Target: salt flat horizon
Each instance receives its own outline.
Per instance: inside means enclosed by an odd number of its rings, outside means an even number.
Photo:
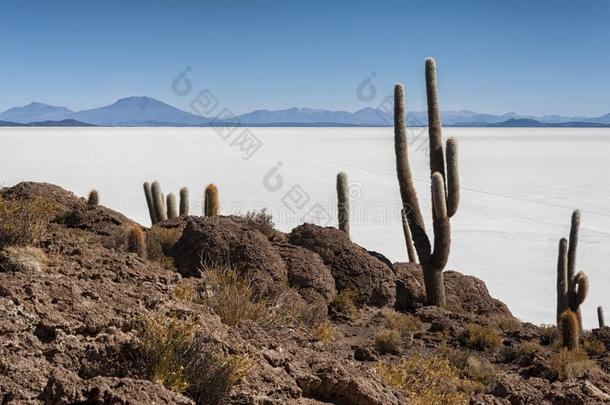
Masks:
[[[344,170],[350,179],[352,240],[368,249],[381,252],[393,261],[407,261],[400,221],[400,199],[396,177],[392,128],[268,128],[262,127],[240,128],[225,141],[213,128],[119,128],[0,128],[0,185],[11,186],[21,181],[43,181],[56,184],[83,197],[94,187],[100,192],[101,204],[120,212],[144,225],[150,224],[142,189],[142,182],[158,180],[166,194],[187,185],[191,193],[191,213],[200,214],[203,188],[212,181],[219,187],[222,214],[240,213],[265,207],[272,213],[279,229],[287,231],[305,220],[331,226],[337,225],[335,175]],[[581,208],[582,218],[577,270],[586,271],[591,283],[590,293],[582,308],[585,326],[589,328],[597,325],[595,309],[599,304],[610,309],[610,295],[604,292],[610,282],[607,266],[610,250],[610,129],[552,128],[444,128],[444,138],[455,136],[460,142],[461,206],[452,220],[452,250],[447,268],[480,277],[494,296],[507,304],[515,316],[534,323],[555,323],[555,310],[557,245],[560,238],[568,236],[572,209]],[[410,157],[423,214],[430,228],[431,222],[426,128],[412,128]],[[234,140],[246,128],[261,141],[261,146],[249,158]]]

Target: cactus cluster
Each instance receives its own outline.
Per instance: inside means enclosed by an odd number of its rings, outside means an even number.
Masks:
[[[350,237],[350,229],[349,216],[350,212],[349,207],[349,191],[347,174],[344,172],[340,172],[337,176],[336,182],[336,186],[338,199],[338,221],[339,229],[346,233],[347,236]]]
[[[442,306],[446,305],[444,286],[443,271],[448,259],[450,248],[450,218],[456,213],[459,203],[459,180],[457,158],[457,141],[452,138],[447,140],[445,152],[443,149],[436,80],[436,62],[429,57],[425,65],[426,86],[428,110],[428,122],[433,221],[434,243],[427,234],[414,185],[408,157],[408,148],[405,121],[404,88],[400,83],[395,86],[394,97],[394,134],[397,174],[402,202],[402,208],[409,232],[405,231],[407,250],[411,261],[415,260],[415,251],[423,269],[427,302],[431,305]],[[409,249],[412,244],[415,249]]]
[[[580,210],[575,210],[572,215],[569,242],[564,237],[560,240],[559,245],[557,275],[557,322],[560,323],[562,314],[568,309],[575,314],[580,331],[582,331],[582,319],[580,306],[584,301],[587,295],[589,286],[588,278],[583,271],[575,273],[579,226],[580,226]]]
[[[143,183],[143,187],[148,209],[150,218],[153,225],[160,222],[180,216],[189,216],[189,204],[188,200],[189,196],[188,189],[184,186],[180,191],[180,198],[179,207],[180,211],[178,213],[178,206],[176,201],[176,197],[173,193],[169,193],[165,198],[162,192],[159,182],[155,181],[151,185],[147,182]]]

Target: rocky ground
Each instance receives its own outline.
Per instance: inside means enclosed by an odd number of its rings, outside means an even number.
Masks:
[[[304,224],[285,235],[256,221],[235,217],[189,217],[174,219],[143,230],[146,234],[148,258],[129,252],[129,231],[138,224],[107,208],[90,204],[57,186],[38,183],[24,183],[0,190],[2,201],[25,202],[41,198],[51,202],[37,247],[5,247],[0,255],[0,403],[97,404],[135,403],[310,404],[341,404],[374,405],[448,403],[495,404],[610,404],[610,327],[586,332],[579,354],[561,352],[554,327],[541,327],[515,320],[504,303],[490,297],[483,281],[454,271],[446,271],[447,308],[425,307],[421,267],[407,263],[391,263],[381,255],[356,245],[337,229]]]

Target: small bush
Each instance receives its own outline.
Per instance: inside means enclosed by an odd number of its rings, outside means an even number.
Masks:
[[[409,337],[411,333],[417,331],[421,330],[422,324],[420,320],[416,317],[409,314],[405,314],[401,313],[389,308],[384,308],[380,310],[380,314],[382,315],[385,320],[387,325],[390,329],[398,331],[403,338]]]
[[[376,369],[379,376],[389,385],[405,393],[409,399],[409,404],[418,405],[427,405],[431,404],[442,405],[468,404],[468,396],[464,391],[464,384],[459,378],[457,370],[445,359],[436,356],[425,357],[420,354],[413,354],[408,357],[403,357],[397,365],[382,361],[377,364]]]
[[[502,338],[498,332],[493,328],[476,324],[469,324],[464,332],[460,336],[460,340],[463,345],[472,349],[483,351],[487,350],[491,351],[500,347],[502,343]]]
[[[582,349],[570,350],[563,348],[551,356],[548,361],[548,366],[554,378],[563,381],[571,379],[575,379],[584,376],[587,372],[597,370],[598,368],[595,362],[594,362],[587,357],[587,353]]]
[[[539,325],[542,330],[540,338],[540,343],[545,346],[550,346],[554,343],[558,341],[559,336],[557,327],[554,325]]]
[[[149,260],[157,262],[169,270],[175,270],[175,266],[173,260],[169,255],[171,250],[181,236],[181,232],[180,228],[165,228],[155,225],[147,231],[145,236],[146,256]]]
[[[589,355],[594,356],[603,355],[606,351],[605,343],[597,339],[590,337],[585,338],[583,344],[583,348]]]
[[[400,354],[403,343],[402,338],[400,334],[397,330],[389,329],[385,329],[378,332],[375,336],[374,340],[376,349],[382,354]]]
[[[497,371],[493,365],[489,361],[480,358],[468,351],[454,349],[450,347],[445,346],[440,348],[441,357],[447,359],[451,365],[457,369],[460,376],[465,379],[464,386],[469,392],[485,392],[488,388],[496,379]]]
[[[225,324],[232,326],[237,324],[243,320],[251,320],[263,326],[276,326],[298,322],[302,313],[306,310],[301,304],[300,296],[294,290],[287,288],[280,290],[272,297],[263,297],[256,294],[249,280],[230,267],[218,266],[204,269],[204,277],[207,289],[201,301],[217,314]]]
[[[155,314],[144,318],[138,330],[140,341],[138,349],[139,359],[143,364],[145,377],[173,391],[184,393],[194,399],[197,404],[220,404],[233,385],[246,375],[253,365],[252,360],[246,357],[227,355],[205,343],[202,337],[198,332],[197,326],[193,321],[171,318],[161,314]]]
[[[498,316],[493,319],[494,323],[504,332],[508,332],[512,331],[517,330],[521,327],[521,321],[511,316]]]
[[[351,289],[347,288],[340,291],[333,301],[331,302],[329,306],[331,310],[337,313],[345,315],[351,318],[356,317],[358,313],[358,310],[355,304],[355,300],[357,296],[357,293]]]
[[[54,215],[54,204],[47,200],[42,198],[36,198],[31,200],[26,200],[12,201],[0,199],[0,247],[12,245],[24,246],[29,245],[36,245],[42,236],[49,221]]]
[[[271,214],[267,212],[266,208],[261,209],[263,210],[257,211],[249,211],[244,215],[242,216],[243,222],[247,227],[251,229],[255,229],[259,231],[269,238],[275,235],[275,225]]]
[[[189,302],[199,302],[199,297],[197,291],[192,284],[186,281],[182,281],[182,282],[176,285],[173,290],[173,293],[175,297],[182,301]]]
[[[0,250],[0,271],[6,271],[32,273],[36,273],[43,270],[47,262],[46,254],[39,248],[28,246],[10,246]]]
[[[336,333],[335,329],[330,321],[325,321],[315,326],[312,330],[312,335],[315,340],[324,343],[329,343],[334,340]]]

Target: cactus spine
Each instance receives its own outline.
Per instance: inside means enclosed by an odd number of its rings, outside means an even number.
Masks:
[[[431,305],[442,306],[446,304],[444,288],[443,271],[447,261],[450,249],[450,219],[457,211],[459,203],[459,181],[457,143],[455,139],[448,139],[446,147],[447,166],[445,169],[445,155],[443,151],[440,114],[438,103],[436,80],[436,62],[430,58],[426,60],[426,86],[428,107],[430,162],[432,189],[434,245],[426,233],[425,227],[413,181],[408,156],[405,121],[404,90],[402,85],[396,84],[394,95],[394,133],[397,175],[403,207],[415,250],[423,268],[427,302]],[[405,231],[406,242],[409,247],[409,239]]]
[[[409,228],[407,216],[405,209],[401,209],[402,224],[406,245],[409,262],[413,263],[417,263],[417,257],[415,249],[412,238],[411,232]]]
[[[144,233],[140,227],[136,224],[132,224],[129,231],[128,236],[128,252],[135,253],[142,258],[146,258],[146,246]]]
[[[604,317],[603,310],[602,306],[598,306],[597,309],[597,314],[598,318],[599,328],[604,328],[605,326],[605,322]]]
[[[209,184],[205,189],[204,206],[204,212],[206,217],[211,217],[219,215],[219,202],[218,191],[217,187],[213,184]]]
[[[88,196],[88,200],[87,203],[89,206],[98,206],[99,204],[99,194],[97,190],[91,190]]]
[[[346,233],[347,236],[350,237],[349,208],[349,195],[347,174],[345,172],[341,172],[337,175],[336,184],[338,200],[338,219],[339,229]]]
[[[570,350],[574,350],[578,349],[579,345],[580,335],[580,331],[579,322],[577,316],[574,312],[570,310],[566,310],[560,317],[560,323],[559,327],[561,335],[562,346]]]
[[[580,330],[582,332],[582,319],[580,306],[584,301],[587,295],[589,287],[588,277],[582,271],[575,274],[576,258],[576,254],[578,242],[578,234],[580,222],[580,210],[575,210],[572,215],[569,242],[564,239],[560,240],[557,273],[557,317],[559,323],[559,318],[562,313],[569,308],[576,316]]]
[[[159,183],[156,181],[152,183],[151,189],[153,204],[156,221],[157,222],[165,221],[167,218],[167,214],[165,208],[163,196]]]
[[[170,219],[177,218],[178,216],[178,212],[176,198],[174,194],[170,192],[167,196],[166,200],[167,204],[167,217]]]
[[[180,197],[179,214],[181,217],[190,215],[189,214],[189,191],[187,187],[184,187],[180,189],[180,194],[179,192]]]
[[[144,182],[146,183],[143,183],[143,188],[146,200],[150,218],[151,219],[151,223],[152,225],[156,224],[159,221],[156,219],[154,206],[152,193],[150,184],[148,182]]]

